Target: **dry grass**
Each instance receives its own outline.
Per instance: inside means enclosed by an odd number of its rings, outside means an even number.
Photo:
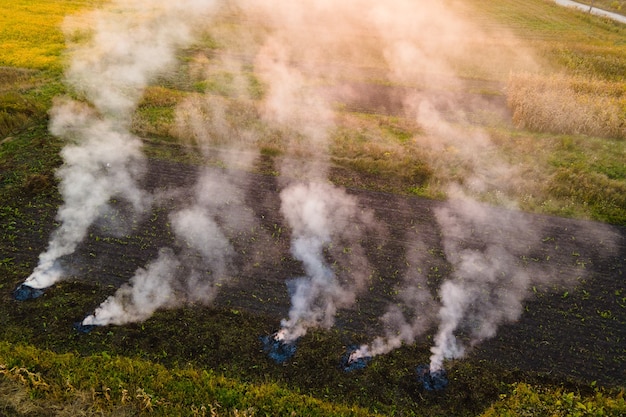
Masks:
[[[593,5],[593,7],[599,8],[619,14],[626,15],[626,1],[622,0],[579,0],[579,2],[584,4]]]
[[[338,125],[331,137],[330,150],[332,161],[339,166],[361,173],[365,180],[369,177],[376,178],[380,189],[380,182],[385,183],[389,190],[408,192],[415,191],[425,186],[432,174],[432,169],[426,161],[426,155],[413,138],[421,133],[421,127],[414,122],[404,118],[378,115],[372,115],[357,113],[342,113],[337,119]]]
[[[54,0],[11,0],[0,3],[0,47],[0,65],[36,69],[49,69],[60,70],[62,66],[59,58],[65,47],[65,41],[60,27],[65,16],[92,5],[99,4],[94,0],[76,0],[72,1]]]
[[[562,75],[542,76],[525,73],[510,75],[507,91],[508,104],[513,112],[513,121],[518,127],[545,132],[561,134],[583,134],[593,136],[626,139],[626,87],[625,83],[591,79]]]

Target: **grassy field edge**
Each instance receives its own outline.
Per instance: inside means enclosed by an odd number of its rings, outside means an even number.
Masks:
[[[17,392],[11,395],[4,394],[0,407],[12,408],[17,412],[31,408],[48,409],[76,407],[89,410],[93,413],[105,413],[110,416],[129,412],[156,415],[261,415],[286,416],[294,415],[325,416],[368,416],[374,414],[360,408],[334,404],[296,393],[272,383],[260,384],[249,384],[223,377],[209,370],[169,368],[149,361],[108,354],[104,352],[82,357],[71,353],[59,354],[39,349],[33,346],[0,342],[0,371],[5,381],[0,380],[0,392],[7,381],[17,382]]]
[[[110,354],[102,352],[84,357],[70,353],[61,354],[39,349],[33,346],[0,342],[0,391],[3,395],[0,401],[0,412],[12,412],[16,415],[47,415],[45,410],[63,410],[67,413],[119,415],[179,415],[246,416],[261,415],[284,416],[302,415],[313,416],[371,416],[379,414],[357,407],[331,403],[296,393],[272,383],[251,384],[226,378],[214,372],[190,367],[185,369],[169,368],[149,361]],[[546,387],[523,383],[514,383],[483,413],[484,417],[521,415],[616,416],[626,412],[626,403],[623,390],[605,390],[593,387],[595,392],[585,394],[558,387]]]

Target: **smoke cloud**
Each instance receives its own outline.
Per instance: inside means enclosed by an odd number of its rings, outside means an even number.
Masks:
[[[192,95],[180,104],[177,110],[177,129],[181,138],[192,142],[192,152],[200,152],[207,161],[216,161],[221,167],[207,167],[199,169],[197,181],[191,191],[191,201],[187,201],[190,193],[187,188],[167,190],[157,194],[155,198],[157,203],[171,209],[174,201],[174,209],[169,215],[170,224],[178,245],[178,249],[163,248],[158,258],[145,269],[139,269],[129,283],[104,302],[94,313],[83,320],[83,325],[99,325],[120,324],[147,320],[157,309],[178,307],[187,304],[199,303],[208,305],[212,303],[221,286],[229,283],[229,279],[237,272],[233,262],[236,252],[231,242],[233,237],[252,228],[256,223],[245,203],[245,190],[249,187],[244,171],[251,167],[257,155],[252,149],[256,138],[253,132],[238,124],[228,101],[208,95]],[[162,288],[168,296],[151,296],[155,288]],[[246,90],[242,87],[241,96]]]
[[[549,223],[540,221],[517,211],[493,208],[458,193],[436,212],[436,218],[442,232],[444,252],[453,269],[452,277],[443,283],[439,290],[441,305],[439,312],[439,326],[431,352],[431,370],[442,369],[444,359],[463,357],[468,350],[481,342],[494,336],[501,325],[518,320],[523,310],[523,303],[530,293],[530,288],[559,288],[574,286],[577,278],[584,277],[588,272],[584,269],[571,267],[563,269],[563,265],[572,264],[571,253],[561,252],[557,248],[550,248],[545,244]],[[601,246],[604,255],[610,256],[615,250],[618,237],[610,228],[599,225],[580,225],[579,229],[573,232],[572,241],[579,242],[579,249]],[[593,237],[585,242],[584,236]]]
[[[425,277],[415,269],[407,269],[400,289],[402,307],[392,305],[381,319],[386,333],[354,352],[357,357],[372,356],[389,352],[405,343],[411,343],[434,325],[438,326],[431,358],[431,370],[441,370],[445,358],[462,357],[469,348],[494,335],[501,324],[517,320],[522,312],[522,304],[531,285],[567,283],[567,279],[549,264],[529,265],[524,261],[541,246],[544,228],[518,213],[515,198],[523,174],[500,156],[488,133],[472,122],[478,110],[491,108],[489,102],[467,94],[477,78],[492,79],[512,71],[536,70],[537,66],[531,53],[523,49],[511,34],[477,26],[464,17],[472,11],[463,10],[464,4],[428,1],[394,1],[383,4],[362,0],[333,5],[326,2],[291,7],[273,15],[271,19],[281,19],[282,14],[289,14],[292,24],[284,23],[286,33],[296,25],[306,27],[316,36],[299,36],[291,32],[282,38],[298,43],[307,54],[298,56],[301,69],[312,80],[341,84],[342,80],[379,77],[393,84],[408,87],[399,91],[404,115],[415,120],[424,133],[414,138],[433,159],[429,161],[437,177],[450,181],[447,191],[450,200],[437,209],[435,217],[442,236],[443,253],[453,269],[451,277],[442,283],[438,291],[439,305],[427,287]],[[364,65],[348,74],[333,65],[333,53],[343,54]],[[313,22],[338,22],[341,29],[326,32]],[[508,208],[495,210],[480,200],[494,202]],[[313,61],[325,63],[324,72],[315,72]],[[363,91],[355,89],[347,93],[348,97],[358,97]],[[408,254],[419,264],[425,255]],[[360,48],[342,49],[347,45],[354,45],[359,40]],[[417,240],[412,243],[419,248],[421,242]]]
[[[129,202],[134,210],[139,213],[144,211],[150,204],[150,197],[136,185],[144,171],[144,159],[140,149],[141,142],[111,120],[99,117],[86,106],[75,101],[59,100],[53,109],[50,130],[54,134],[76,142],[66,146],[61,153],[65,164],[58,169],[56,174],[60,181],[59,189],[65,203],[59,208],[56,219],[62,224],[53,234],[45,252],[40,255],[39,264],[24,284],[36,288],[46,288],[63,278],[63,271],[57,261],[60,257],[73,253],[77,246],[84,238],[90,225],[107,210],[110,199],[116,195]]]
[[[67,84],[78,95],[84,96],[85,102],[68,98],[57,100],[51,112],[50,130],[55,135],[70,142],[61,153],[65,164],[57,171],[63,203],[56,218],[62,224],[52,235],[46,251],[40,255],[38,266],[24,283],[35,288],[46,288],[63,278],[64,273],[58,261],[63,256],[71,254],[85,237],[89,226],[105,211],[111,198],[118,196],[130,202],[137,213],[143,212],[150,204],[150,196],[139,188],[138,182],[144,171],[144,158],[141,151],[142,141],[129,132],[132,113],[148,83],[175,63],[175,51],[192,41],[192,26],[211,10],[215,1],[188,0],[174,3],[166,1],[113,2],[104,9],[94,11],[84,18],[90,23],[91,32],[89,41],[77,47],[72,53],[69,67],[65,74]],[[66,30],[68,37],[75,34],[70,21]]]
[[[439,291],[442,305],[439,311],[440,323],[431,357],[431,370],[442,369],[443,359],[462,357],[466,349],[454,334],[463,323],[467,331],[468,344],[472,346],[494,335],[500,323],[516,321],[522,313],[522,303],[530,286],[531,278],[537,282],[551,278],[546,271],[532,269],[522,263],[522,257],[531,255],[530,251],[540,245],[540,229],[516,215],[514,211],[501,211],[489,208],[471,199],[457,197],[436,211],[436,219],[442,230],[444,251],[447,259],[453,266],[452,279],[444,282]]]
[[[286,342],[292,342],[305,334],[308,328],[317,327],[332,327],[337,310],[351,306],[355,301],[356,295],[363,287],[369,275],[369,269],[360,240],[371,221],[369,215],[358,207],[356,199],[340,189],[323,183],[309,183],[290,186],[281,192],[281,210],[292,229],[291,251],[294,257],[302,262],[306,276],[292,280],[289,284],[292,306],[289,312],[289,318],[282,321],[281,335]],[[331,266],[330,259],[335,261],[337,266]]]
[[[173,304],[176,298],[174,290],[172,277],[176,276],[176,272],[180,265],[177,259],[169,249],[162,249],[158,258],[149,264],[145,269],[141,268],[137,270],[134,276],[129,282],[118,289],[115,295],[110,297],[99,306],[92,315],[87,316],[83,321],[82,325],[95,325],[102,326],[112,324],[120,325],[133,322],[143,321],[149,318],[158,308]]]
[[[194,199],[188,207],[172,212],[169,217],[172,229],[179,243],[180,250],[176,251],[170,248],[161,249],[158,258],[150,263],[145,269],[139,268],[132,279],[98,307],[93,314],[85,318],[81,324],[103,326],[111,324],[117,325],[147,320],[157,309],[177,307],[189,303],[201,303],[207,305],[213,301],[221,285],[227,283],[229,277],[234,271],[232,263],[235,252],[225,229],[235,233],[250,224],[249,214],[243,209],[242,194],[237,184],[221,170],[212,170],[208,169],[201,174],[195,186]],[[178,192],[169,197],[181,197]]]
[[[431,264],[433,260],[426,257],[430,256],[427,247],[420,239],[416,230],[407,230],[404,241],[409,242],[406,246],[406,267],[402,275],[402,280],[397,289],[399,294],[399,304],[393,304],[388,307],[386,313],[380,318],[385,334],[376,338],[368,344],[364,344],[350,354],[350,359],[369,358],[388,353],[404,344],[410,344],[432,327],[436,318],[434,313],[438,306],[429,288],[427,276],[425,275],[426,265]]]
[[[434,210],[443,252],[453,271],[434,295],[422,268],[428,247],[416,231],[405,231],[407,265],[399,287],[401,305],[391,305],[383,316],[384,334],[356,351],[361,357],[383,354],[415,340],[437,325],[430,370],[442,369],[444,359],[461,357],[473,346],[495,335],[499,326],[518,319],[530,285],[568,281],[546,263],[530,265],[524,261],[540,246],[544,228],[516,211],[515,196],[521,173],[499,154],[488,133],[472,123],[475,111],[490,104],[468,94],[476,80],[497,78],[513,69],[530,72],[537,67],[531,55],[509,34],[475,25],[463,16],[473,13],[461,2],[397,0],[382,3],[371,0],[305,0],[291,3],[278,0],[239,0],[225,3],[214,0],[146,0],[129,2],[115,1],[81,18],[67,21],[68,40],[88,38],[86,42],[72,44],[66,80],[73,96],[57,99],[51,112],[50,132],[69,142],[62,152],[64,164],[57,172],[63,203],[56,217],[60,223],[26,285],[43,289],[64,278],[59,259],[74,252],[93,223],[109,209],[112,198],[124,199],[138,216],[159,203],[168,208],[175,245],[161,249],[158,255],[82,322],[86,325],[121,324],[145,320],[160,308],[169,308],[186,303],[211,303],[221,285],[237,272],[233,260],[237,256],[232,237],[256,224],[245,204],[246,178],[241,172],[253,166],[263,134],[271,130],[276,139],[280,210],[291,231],[291,255],[302,264],[304,275],[288,282],[292,306],[281,324],[281,338],[291,343],[314,327],[332,327],[338,310],[352,307],[372,272],[362,242],[371,235],[383,241],[385,232],[354,195],[328,182],[332,166],[329,153],[338,112],[337,103],[347,98],[357,100],[370,94],[363,85],[375,79],[382,86],[394,86],[401,105],[397,115],[415,121],[422,131],[413,139],[429,155],[436,180],[448,181],[448,200]],[[219,39],[221,51],[191,57],[189,77],[228,73],[230,91],[213,94],[187,92],[176,108],[173,135],[193,143],[189,148],[217,166],[200,169],[194,189],[168,190],[151,194],[140,187],[147,165],[140,138],[130,133],[132,116],[148,84],[175,68],[177,51],[192,44],[201,30]],[[259,26],[254,31],[241,25],[225,25],[233,29],[210,31],[211,17],[220,12]],[[249,98],[251,72],[263,89],[262,100]],[[496,209],[478,201],[500,203],[509,210]]]

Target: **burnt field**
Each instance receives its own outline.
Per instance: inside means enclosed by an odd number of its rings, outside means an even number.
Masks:
[[[146,357],[168,364],[191,363],[254,381],[268,377],[313,394],[359,402],[364,393],[382,404],[404,406],[425,401],[442,402],[424,395],[414,378],[414,366],[427,362],[438,322],[437,311],[419,311],[419,306],[403,305],[401,294],[409,289],[404,277],[419,270],[433,299],[438,300],[441,283],[454,278],[454,267],[445,255],[442,232],[435,218],[435,211],[446,202],[352,189],[347,192],[358,199],[360,209],[372,213],[377,228],[352,244],[362,246],[371,271],[366,286],[358,291],[354,307],[339,310],[333,329],[313,329],[299,341],[299,349],[292,361],[282,365],[273,364],[262,352],[259,337],[276,331],[291,307],[286,281],[305,274],[301,264],[290,253],[291,232],[280,211],[278,177],[244,172],[229,172],[244,194],[245,210],[254,221],[244,229],[228,229],[238,218],[222,219],[226,234],[235,249],[227,278],[219,282],[216,298],[208,305],[189,303],[160,311],[143,323],[98,328],[88,335],[78,334],[71,325],[89,313],[159,253],[159,248],[168,247],[180,254],[186,245],[171,234],[168,211],[186,204],[185,192],[198,176],[197,167],[151,159],[144,186],[159,198],[152,211],[140,217],[130,217],[121,202],[91,227],[88,237],[73,255],[61,259],[70,276],[37,299],[25,302],[12,301],[11,292],[25,277],[5,277],[1,291],[5,309],[1,325],[4,340],[26,342],[57,351],[101,352],[108,351]],[[451,381],[448,391],[454,399],[466,395],[467,412],[497,393],[497,385],[508,380],[534,380],[588,384],[594,381],[609,386],[623,386],[626,380],[626,294],[623,283],[626,254],[626,229],[596,223],[483,207],[493,219],[506,216],[507,222],[486,223],[462,235],[459,247],[481,250],[495,241],[517,241],[517,267],[551,277],[529,284],[522,297],[523,310],[517,322],[502,323],[495,336],[469,349],[465,357],[446,362]],[[390,305],[399,305],[407,315],[425,314],[429,329],[411,344],[374,359],[365,370],[347,374],[339,370],[339,360],[347,346],[367,342],[385,331],[380,319]],[[26,275],[38,252],[45,247],[48,230],[35,231],[39,225],[49,229],[56,207],[24,206],[19,216],[7,219],[16,229],[8,258]],[[353,266],[340,255],[352,251],[347,246],[340,251],[327,251],[328,262],[348,274]],[[468,340],[476,319],[470,308],[457,333],[459,340]],[[537,239],[526,244],[515,223],[529,224]],[[510,283],[505,279],[488,290],[497,292]],[[262,158],[258,169],[264,170],[273,161]],[[419,258],[407,254],[421,252]]]

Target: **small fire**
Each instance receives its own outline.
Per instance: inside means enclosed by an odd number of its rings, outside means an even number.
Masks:
[[[364,369],[372,358],[372,357],[368,355],[367,351],[362,349],[355,346],[350,346],[347,350],[343,356],[341,361],[341,365],[342,369],[346,372],[350,372],[356,370]]]
[[[81,333],[85,333],[86,334],[90,332],[96,327],[98,326],[90,324],[85,324],[82,322],[75,322],[73,326],[75,330],[76,330]]]
[[[419,365],[416,369],[418,381],[420,382],[427,391],[438,391],[442,390],[446,388],[448,384],[448,380],[446,375],[446,371],[442,368],[438,369],[433,369],[428,365]]]
[[[81,333],[86,333],[84,334],[91,332],[94,328],[99,326],[98,325],[93,323],[95,323],[95,318],[93,314],[86,317],[82,320],[82,321],[74,323],[73,328],[74,326],[74,329]]]
[[[283,329],[280,330],[273,334],[273,339],[277,341],[281,341],[281,342],[285,340],[286,331]]]
[[[267,336],[261,336],[260,339],[263,345],[263,351],[272,359],[279,364],[286,362],[289,359],[294,356],[297,348],[296,345],[296,341],[290,342],[285,342],[285,330],[279,330],[279,331]]]
[[[44,290],[36,288],[30,286],[25,284],[20,284],[13,292],[13,296],[15,300],[20,301],[24,301],[37,298],[44,294]]]

